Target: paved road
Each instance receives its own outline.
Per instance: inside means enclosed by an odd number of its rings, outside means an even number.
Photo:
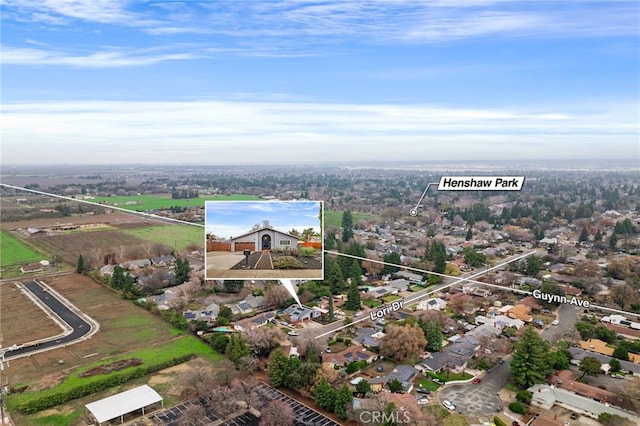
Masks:
[[[438,393],[438,401],[449,400],[455,402],[458,409],[465,415],[482,417],[493,415],[502,404],[496,394],[509,382],[510,374],[510,355],[503,364],[498,364],[483,377],[481,383],[476,385],[472,384],[451,385],[444,388]],[[577,321],[579,311],[572,305],[562,304],[558,310],[558,318],[560,322],[557,326],[549,325],[539,335],[554,344],[573,333],[573,328]]]
[[[66,323],[74,330],[71,333],[62,337],[55,337],[30,346],[26,346],[16,350],[6,352],[5,359],[9,360],[15,358],[24,356],[34,352],[52,348],[57,346],[71,343],[90,333],[92,328],[90,324],[71,310],[62,302],[50,293],[37,282],[31,281],[22,284],[63,320]],[[34,306],[33,309],[41,309]]]
[[[503,264],[518,258],[522,258],[534,253],[530,252],[527,254],[515,254],[504,259],[495,267],[487,269],[481,269],[463,274],[459,277],[451,278],[445,278],[443,282],[431,288],[425,289],[415,292],[408,292],[401,298],[396,301],[404,301],[407,306],[425,298],[428,295],[435,294],[444,288],[449,287],[454,283],[465,283],[461,278],[474,279],[483,275],[490,271],[503,269],[507,266]],[[300,336],[299,340],[303,341],[314,338],[318,339],[323,342],[329,339],[332,333],[344,327],[342,321],[337,321],[333,323],[319,327],[315,327],[311,329],[300,330]],[[381,309],[379,308],[366,308],[360,312],[362,314],[352,319],[356,322],[364,318],[369,318],[369,312]],[[510,291],[511,289],[505,287],[504,291]]]
[[[498,364],[486,373],[480,384],[471,384],[450,385],[441,389],[438,393],[438,401],[448,400],[453,402],[457,405],[457,410],[468,416],[488,416],[498,411],[502,411],[502,403],[498,396],[498,392],[507,384],[510,376],[510,357],[502,364]]]

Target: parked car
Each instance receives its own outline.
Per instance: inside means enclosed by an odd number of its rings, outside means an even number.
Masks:
[[[479,384],[481,381],[481,379],[479,378],[475,378],[472,383],[475,384]]]
[[[377,366],[376,369],[377,372],[384,372],[384,367],[382,366]]]
[[[578,414],[576,413],[572,413],[570,416],[571,419],[574,420],[578,419]]]
[[[557,326],[559,324],[559,320],[557,319],[555,320],[551,323],[552,325]]]
[[[611,375],[612,378],[620,379],[624,379],[626,377],[622,374],[616,373],[612,374]]]
[[[416,392],[424,394],[430,394],[431,392],[430,390],[422,388],[417,388]]]
[[[455,403],[454,403],[450,401],[446,400],[442,402],[443,406],[444,406],[448,409],[452,411],[455,411],[456,407]]]
[[[301,334],[297,331],[293,330],[291,331],[289,331],[288,334],[290,336],[298,336]]]

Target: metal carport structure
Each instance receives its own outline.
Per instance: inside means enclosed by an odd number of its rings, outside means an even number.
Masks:
[[[161,401],[163,406],[163,398],[153,389],[147,385],[143,385],[85,405],[86,410],[93,416],[99,425],[119,417],[121,422],[124,423],[124,415],[128,414],[137,410],[142,410],[142,415],[144,415],[144,408]]]

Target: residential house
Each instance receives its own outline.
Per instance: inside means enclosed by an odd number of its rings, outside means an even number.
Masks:
[[[594,352],[592,352],[582,348],[570,347],[569,350],[572,355],[571,363],[575,365],[579,365],[580,361],[586,357],[593,357],[599,360],[603,366],[607,365],[613,357]],[[640,365],[627,361],[619,360],[620,363],[623,370],[626,371],[635,376],[640,376]]]
[[[383,286],[379,287],[376,287],[369,290],[368,294],[375,298],[379,298],[387,296],[387,295],[396,294],[398,293],[398,289],[388,286]]]
[[[406,271],[401,271],[394,274],[399,277],[404,278],[410,282],[416,284],[414,283],[422,282],[423,280],[422,275]]]
[[[235,330],[242,331],[247,330],[251,330],[262,327],[267,324],[275,318],[274,312],[265,312],[267,313],[260,314],[253,317],[243,319],[234,323],[233,325]]]
[[[289,322],[296,324],[316,318],[321,317],[321,311],[316,309],[311,308],[303,305],[298,305],[294,304],[285,309],[284,313],[287,317]]]
[[[617,415],[628,418],[635,422],[637,418],[632,414],[622,410],[614,408],[592,399],[581,396],[569,391],[552,386],[541,384],[536,384],[527,389],[533,394],[531,405],[541,408],[545,410],[550,410],[554,405],[558,405],[562,407],[582,415],[597,419],[599,415],[606,412],[613,415]]]
[[[388,283],[388,286],[393,288],[397,290],[398,292],[402,291],[406,291],[408,289],[410,282],[405,279],[401,278],[392,281]]]
[[[264,303],[264,296],[258,296],[248,295],[245,299],[235,304],[229,305],[231,310],[234,315],[243,315],[252,311],[257,310],[263,307]]]
[[[403,392],[409,393],[413,388],[413,382],[419,372],[418,370],[411,366],[402,364],[404,365],[397,365],[388,375],[381,377],[376,377],[370,380],[369,383],[373,392],[379,392],[384,388],[388,388],[388,383],[396,378],[401,383]]]
[[[618,407],[622,409],[634,410],[633,403],[628,399],[609,391],[570,379],[564,378],[561,379],[559,376],[554,375],[547,377],[547,383],[556,387],[562,389],[575,393],[581,396]]]
[[[447,304],[443,299],[439,298],[429,298],[431,299],[424,300],[418,303],[416,309],[419,310],[432,310],[439,311],[445,308]]]
[[[357,336],[353,338],[353,341],[363,346],[368,347],[378,347],[382,339],[385,335],[381,330],[381,328],[370,328],[360,327],[355,330]]]
[[[322,363],[325,364],[325,363],[329,364],[333,367],[337,366],[342,367],[346,366],[349,362],[366,361],[368,365],[375,360],[378,355],[358,345],[351,345],[342,351],[335,353],[323,353],[322,358]]]
[[[519,303],[514,306],[507,312],[507,316],[511,318],[519,319],[527,323],[531,322],[534,319],[531,315],[531,307]]]
[[[33,262],[35,263],[30,263],[26,265],[24,265],[20,268],[20,272],[24,274],[25,273],[29,273],[41,271],[44,269],[42,264],[38,262]]]
[[[168,266],[173,265],[176,259],[173,255],[164,255],[166,256],[162,256],[152,257],[150,260],[152,265],[157,266],[165,267]]]
[[[269,225],[268,221],[264,221],[263,226],[236,237],[230,239],[231,251],[240,251],[247,249],[254,251],[297,248],[299,238],[293,235],[275,229]]]
[[[614,349],[608,346],[606,342],[598,339],[590,339],[586,341],[579,341],[580,348],[605,355],[610,357],[613,355]],[[640,355],[629,353],[629,361],[635,364],[640,364]]]

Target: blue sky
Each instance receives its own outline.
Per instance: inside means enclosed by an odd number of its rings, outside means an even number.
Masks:
[[[574,158],[640,158],[640,4],[636,1],[511,1],[489,0],[373,1],[241,1],[6,0],[2,1],[2,162],[6,164],[35,163],[189,163],[222,164],[390,160],[464,160]]]
[[[205,208],[206,215],[205,220],[206,232],[226,239],[239,236],[250,231],[255,224],[263,226],[263,221],[268,220],[271,227],[286,233],[294,229],[301,233],[308,228],[313,228],[315,232],[320,232],[320,222],[318,217],[320,206],[320,201],[205,201]]]

